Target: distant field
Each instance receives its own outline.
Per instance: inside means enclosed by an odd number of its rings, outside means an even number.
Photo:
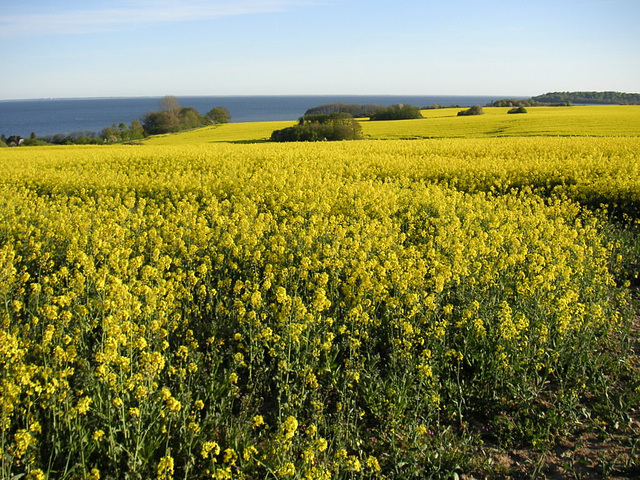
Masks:
[[[630,136],[635,137],[640,136],[640,106],[576,106],[572,107],[530,107],[527,114],[507,114],[508,108],[484,108],[485,116],[457,117],[460,108],[450,109],[422,110],[425,119],[397,121],[373,121],[362,120],[363,132],[367,139],[408,139],[453,138],[514,137],[523,136]],[[145,143],[159,145],[218,142],[247,142],[268,140],[272,131],[295,124],[295,122],[262,122],[229,124],[201,129],[179,134],[158,136],[148,139]]]
[[[462,138],[536,136],[640,136],[640,106],[576,106],[572,107],[527,107],[528,114],[507,114],[508,108],[484,108],[485,114],[480,116],[457,117],[457,112],[463,109],[426,110],[422,112],[425,119],[400,122],[363,122],[364,133],[367,137],[380,139],[399,138],[409,139],[416,138]]]
[[[268,144],[270,133],[293,122],[239,123],[150,138],[141,145],[22,147],[0,149],[0,479],[231,479],[354,480],[377,479],[526,478],[551,463],[566,478],[607,478],[582,475],[584,468],[630,480],[640,473],[640,373],[637,298],[640,274],[640,107],[531,108],[527,115],[509,115],[499,107],[477,117],[456,117],[457,109],[427,110],[422,121],[362,122],[367,141]]]
[[[156,145],[171,145],[198,144],[224,142],[235,143],[258,142],[268,140],[274,130],[285,128],[295,123],[288,121],[278,121],[276,122],[263,122],[233,123],[207,127],[187,132],[175,134],[158,135],[145,140],[145,144]]]

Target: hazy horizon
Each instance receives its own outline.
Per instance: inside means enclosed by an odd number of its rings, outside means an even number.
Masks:
[[[528,98],[550,92],[538,92],[538,93],[527,95],[515,95],[477,94],[429,94],[419,93],[393,94],[375,93],[371,94],[367,93],[322,93],[278,94],[231,94],[227,95],[209,94],[193,94],[185,95],[170,93],[162,95],[122,95],[100,96],[74,97],[43,97],[0,99],[0,102],[40,101],[41,100],[51,101],[62,100],[81,100],[136,99],[160,99],[166,96],[173,96],[180,99],[211,97],[231,98],[248,97],[359,97],[441,97],[445,98],[454,97],[490,97],[498,99],[507,99]],[[634,92],[623,92],[626,93],[636,93]]]

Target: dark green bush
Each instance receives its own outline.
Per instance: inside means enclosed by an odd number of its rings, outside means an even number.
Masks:
[[[50,143],[44,140],[35,138],[27,138],[29,139],[25,139],[22,145],[25,146],[43,146],[50,145]]]
[[[536,106],[540,104],[532,99],[502,99],[491,102],[486,105],[488,107],[519,107]]]
[[[156,112],[153,111],[146,114],[143,118],[142,123],[144,130],[147,134],[155,134],[172,133],[195,128],[201,127],[207,124],[207,120],[196,110],[191,107],[183,107],[178,109]]]
[[[525,107],[523,106],[518,106],[520,107],[515,107],[510,109],[507,113],[510,114],[514,114],[527,113],[527,111]]]
[[[331,114],[306,115],[300,118],[298,125],[279,130],[274,131],[271,136],[271,141],[277,142],[312,141],[328,141],[351,140],[362,138],[362,126],[350,114],[344,113],[335,113]]]
[[[231,114],[227,108],[223,107],[215,107],[209,111],[206,115],[206,117],[211,123],[216,124],[221,124],[228,123],[231,118]]]
[[[335,103],[325,104],[308,109],[305,113],[305,117],[310,115],[340,113],[348,113],[357,118],[368,117],[376,111],[385,107],[380,105],[372,104],[361,105],[355,104],[348,104],[339,102]]]
[[[408,104],[398,104],[396,105],[392,105],[386,108],[380,109],[376,111],[370,116],[370,120],[390,120],[413,119],[418,119],[423,118],[419,108]]]
[[[463,116],[480,115],[484,114],[483,107],[478,105],[476,105],[469,108],[469,109],[458,112],[457,116]]]

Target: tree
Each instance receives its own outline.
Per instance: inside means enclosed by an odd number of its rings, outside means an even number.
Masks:
[[[178,126],[179,130],[186,130],[201,127],[205,125],[207,121],[195,108],[191,107],[184,107],[179,110],[178,115]]]
[[[43,139],[35,137],[31,137],[24,140],[22,145],[25,146],[44,146],[49,145],[51,144],[44,139]]]
[[[201,114],[191,107],[184,107],[177,110],[157,112],[151,111],[144,115],[142,121],[142,125],[146,134],[150,135],[168,133],[172,133],[184,130],[201,127],[207,124],[207,120]]]
[[[136,120],[131,123],[130,129],[131,133],[131,139],[140,139],[144,137],[144,130],[140,121]]]
[[[159,105],[160,111],[166,112],[167,111],[180,110],[181,106],[177,97],[168,95],[159,100]]]
[[[359,122],[354,119],[350,114],[344,113],[335,113],[326,115],[306,115],[300,118],[298,125],[279,130],[274,131],[271,136],[271,141],[278,142],[307,141],[329,141],[350,140],[362,138],[362,128]]]
[[[100,137],[102,138],[105,143],[114,143],[118,141],[118,132],[117,132],[111,127],[104,127],[100,133]]]
[[[168,131],[177,131],[179,123],[179,114],[181,106],[177,98],[169,95],[162,98],[159,102],[159,107],[161,112],[164,113],[164,120]]]
[[[145,135],[151,135],[177,132],[190,129],[202,127],[210,123],[225,123],[232,117],[226,108],[220,107],[213,108],[205,117],[194,108],[190,107],[180,107],[178,100],[174,97],[168,96],[162,99],[159,104],[161,110],[159,112],[151,111],[145,114],[142,118],[141,126]],[[141,138],[138,134],[129,133],[132,138]],[[133,123],[130,130],[134,130],[134,124]],[[137,129],[140,124],[136,124],[135,129]]]
[[[206,117],[211,123],[216,124],[221,124],[228,123],[231,118],[231,115],[228,109],[224,107],[215,107],[209,111],[206,115]]]
[[[374,121],[381,120],[390,120],[413,119],[418,119],[423,118],[419,108],[408,104],[398,104],[389,106],[389,107],[380,109],[371,114],[370,119]]]
[[[532,106],[536,106],[540,104],[532,99],[502,99],[491,102],[486,105],[488,107],[517,107],[521,106],[523,107]]]
[[[309,109],[305,112],[305,116],[310,115],[340,113],[348,113],[357,118],[360,117],[368,117],[377,110],[385,108],[384,106],[373,104],[360,105],[356,104],[348,104],[339,102],[335,103],[325,104],[315,107]]]
[[[469,108],[469,109],[458,112],[457,116],[465,116],[480,115],[484,114],[483,108],[480,105],[476,105]]]
[[[151,135],[177,132],[179,129],[179,121],[178,112],[172,113],[150,111],[142,117],[142,124],[144,129],[147,134]]]
[[[570,105],[575,103],[580,104],[640,104],[640,93],[629,93],[610,91],[599,92],[589,91],[579,91],[577,92],[552,92],[537,96],[532,97],[532,99],[548,104],[565,105]]]

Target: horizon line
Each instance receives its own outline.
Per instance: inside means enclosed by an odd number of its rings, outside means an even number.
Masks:
[[[225,94],[221,95],[209,94],[192,94],[182,95],[178,94],[158,95],[124,95],[102,96],[54,97],[44,97],[12,98],[0,99],[0,102],[23,101],[47,101],[70,100],[97,100],[147,98],[163,98],[167,96],[172,96],[179,98],[216,97],[222,98],[227,97],[331,97],[409,97],[499,97],[502,99],[513,98],[528,98],[536,95],[524,95],[472,94],[444,94],[440,93],[436,94],[408,93],[404,94],[392,93],[388,94],[374,93],[323,93],[317,94]]]

